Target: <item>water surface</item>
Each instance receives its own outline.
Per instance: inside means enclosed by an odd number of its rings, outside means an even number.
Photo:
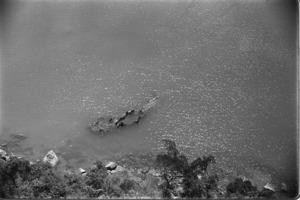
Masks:
[[[246,167],[267,166],[285,175],[295,176],[296,161],[296,12],[291,5],[283,1],[211,2],[206,1],[170,2],[112,2],[104,1],[74,2],[60,1],[54,2],[18,1],[8,7],[1,22],[1,42],[2,128],[1,137],[6,140],[11,133],[23,134],[29,137],[20,145],[31,149],[31,156],[43,155],[52,148],[68,161],[76,162],[82,165],[89,159],[104,158],[120,153],[124,154],[145,151],[158,151],[162,145],[161,140],[167,138],[175,141],[179,149],[191,158],[201,155],[214,154],[218,162],[225,165]],[[95,120],[98,116],[123,114],[126,110],[138,107],[149,100],[154,92],[159,95],[159,104],[149,111],[145,119],[136,126],[117,131],[105,137],[100,137],[88,131],[87,125]]]

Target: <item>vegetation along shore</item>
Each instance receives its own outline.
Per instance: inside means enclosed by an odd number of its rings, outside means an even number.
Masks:
[[[238,176],[234,177],[227,174],[221,170],[213,170],[216,162],[214,156],[210,155],[197,158],[191,162],[188,161],[187,157],[178,151],[174,142],[170,140],[163,140],[165,147],[165,151],[155,156],[146,154],[139,157],[132,155],[128,155],[117,160],[104,163],[103,161],[95,161],[88,169],[68,170],[64,170],[60,168],[60,162],[54,151],[50,150],[43,159],[34,162],[22,157],[15,155],[11,152],[6,152],[4,147],[0,150],[1,157],[0,162],[0,198],[101,198],[105,199],[110,198],[209,198],[213,199],[242,198],[274,198],[293,197],[295,191],[291,191],[287,185],[283,183],[278,187],[269,182],[260,190],[255,187],[251,181],[244,176]],[[149,164],[143,166],[145,159]]]

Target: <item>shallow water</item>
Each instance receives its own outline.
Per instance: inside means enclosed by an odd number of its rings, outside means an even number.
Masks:
[[[2,68],[1,72],[2,88],[2,139],[8,139],[11,133],[23,134],[29,137],[20,144],[31,149],[31,155],[43,155],[52,148],[68,161],[76,162],[83,165],[90,159],[105,158],[119,154],[133,153],[147,151],[159,152],[163,138],[173,139],[177,144],[179,149],[191,158],[199,155],[214,154],[220,164],[242,167],[270,166],[284,175],[295,176],[296,161],[296,22],[292,7],[279,1],[275,3],[254,1],[241,3],[233,2],[156,2],[87,2],[29,2],[21,1],[8,8],[2,21],[1,42]],[[139,107],[152,98],[154,92],[158,94],[159,101],[157,106],[148,111],[147,116],[138,125],[116,131],[104,137],[93,134],[86,127],[100,115],[119,115],[130,109]]]

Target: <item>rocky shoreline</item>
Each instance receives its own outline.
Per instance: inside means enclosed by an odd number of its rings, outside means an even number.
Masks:
[[[112,161],[97,161],[86,168],[79,168],[75,170],[69,170],[65,168],[64,163],[60,161],[58,157],[53,150],[49,151],[42,160],[31,161],[25,158],[4,150],[0,148],[0,165],[4,170],[0,179],[3,184],[9,184],[5,180],[5,168],[17,163],[19,165],[27,163],[26,167],[36,170],[42,168],[43,170],[39,172],[41,177],[53,174],[51,180],[55,177],[62,181],[63,187],[67,190],[58,198],[100,198],[104,199],[111,198],[164,198],[163,190],[168,186],[162,170],[155,162],[155,156],[148,154],[138,156],[132,155],[127,155]],[[216,188],[210,190],[207,197],[215,199],[234,198],[285,198],[291,196],[288,185],[284,183],[277,185],[270,183],[266,183],[262,189],[258,191],[255,186],[255,181],[251,180],[244,176],[234,173],[230,173],[213,165],[210,166],[204,174],[200,173],[198,176],[200,183],[204,176],[217,176]],[[51,196],[52,193],[48,191],[44,196],[35,196],[34,190],[37,186],[40,190],[41,186],[32,185],[24,180],[22,182],[28,184],[32,191],[22,194],[18,191],[16,196],[7,196],[15,198],[39,198],[43,197],[48,198],[58,197],[56,196]],[[181,198],[184,191],[183,178],[173,181],[170,196],[172,198]],[[84,189],[74,189],[67,181],[70,177],[80,183]],[[37,179],[44,188],[43,178]],[[21,171],[17,177],[20,178]],[[57,183],[50,183],[55,185]]]

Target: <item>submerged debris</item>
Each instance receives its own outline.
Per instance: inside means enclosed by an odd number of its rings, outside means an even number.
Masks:
[[[119,117],[99,117],[98,120],[93,123],[89,125],[89,129],[94,132],[104,134],[116,128],[124,127],[127,126],[139,123],[140,120],[145,117],[145,112],[156,105],[158,100],[158,96],[156,96],[152,99],[146,104],[141,108],[136,110],[132,109],[133,110],[128,110],[126,113]]]

